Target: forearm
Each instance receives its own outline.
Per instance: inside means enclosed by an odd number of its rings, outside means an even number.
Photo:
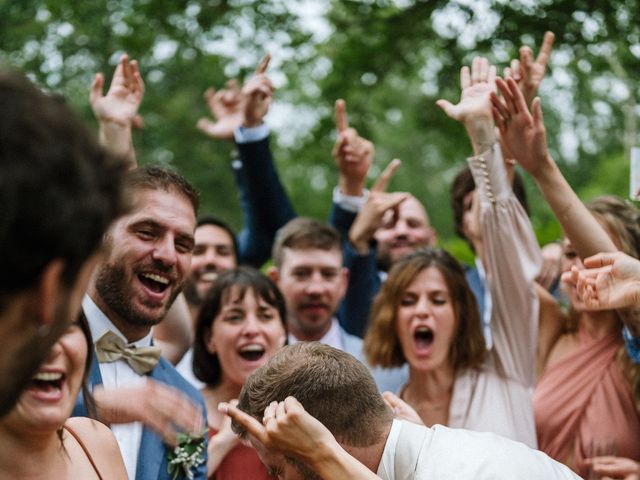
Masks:
[[[542,258],[530,221],[513,193],[505,171],[501,150],[497,143],[491,149],[468,160],[476,185],[476,200],[479,204],[479,217],[484,256],[482,260],[492,301],[491,329],[495,354],[499,356],[508,375],[526,384],[532,384],[535,380],[535,352],[538,324],[539,305],[533,281],[538,274]]]
[[[113,153],[127,159],[130,164],[130,168],[134,168],[138,165],[133,145],[131,127],[109,120],[100,121],[99,134],[99,138],[100,144],[107,148]]]
[[[379,477],[347,452],[334,440],[331,444],[322,445],[311,455],[305,460],[320,477],[326,480],[341,478],[348,478],[354,480],[379,480]]]
[[[562,174],[558,167],[548,154],[543,166],[534,177],[535,181],[561,225],[565,234],[570,240],[581,258],[585,258],[601,252],[612,252],[618,250],[603,228],[577,196]]]

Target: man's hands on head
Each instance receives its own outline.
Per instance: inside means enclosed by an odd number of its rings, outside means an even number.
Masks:
[[[197,128],[212,138],[222,140],[232,140],[236,129],[242,126],[253,127],[260,125],[268,112],[273,96],[274,88],[270,79],[265,73],[269,64],[271,57],[268,53],[258,66],[254,75],[240,88],[235,80],[230,80],[225,88],[217,92],[213,87],[206,90],[204,96],[211,113],[215,120],[213,121],[207,118],[201,118],[197,123]]]
[[[367,173],[372,163],[375,151],[373,143],[359,136],[357,131],[353,128],[349,127],[346,112],[346,105],[343,99],[338,99],[335,104],[336,124],[338,135],[332,151],[332,155],[336,162],[339,172],[339,189],[344,195],[359,196],[363,195]]]
[[[220,403],[219,410],[228,416],[268,449],[273,449],[300,459],[312,465],[321,456],[328,445],[332,445],[337,443],[330,431],[320,422],[305,411],[304,407],[293,397],[288,397],[282,402],[272,402],[265,410],[262,423],[231,404],[225,403]]]
[[[189,397],[173,387],[147,378],[145,385],[112,389],[106,389],[97,385],[93,393],[96,403],[98,418],[106,424],[118,424],[136,422],[140,422],[158,434],[168,445],[175,446],[178,433],[185,432],[200,435],[204,429],[203,412]]]
[[[389,164],[382,173],[371,189],[369,196],[363,207],[355,218],[348,235],[350,243],[359,254],[366,254],[369,250],[369,245],[376,231],[381,225],[385,212],[389,210],[396,210],[401,203],[408,198],[409,194],[401,192],[395,192],[387,193],[386,190],[392,177],[401,164],[400,160],[394,159]]]
[[[145,87],[136,60],[129,61],[128,55],[123,54],[116,68],[107,94],[103,95],[104,83],[104,77],[103,73],[97,73],[92,84],[90,94],[90,103],[95,116],[100,122],[115,123],[123,127],[131,128],[133,122],[140,123],[136,119],[139,107],[144,96]]]

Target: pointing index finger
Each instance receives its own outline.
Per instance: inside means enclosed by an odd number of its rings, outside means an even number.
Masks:
[[[337,99],[335,105],[336,123],[338,132],[344,132],[348,127],[348,123],[346,115],[346,105],[344,99]]]
[[[380,175],[372,187],[370,191],[382,192],[386,191],[391,179],[401,164],[401,161],[398,159],[393,159],[387,166]]]
[[[271,54],[267,53],[262,60],[256,69],[256,74],[264,74],[267,69],[271,59]]]
[[[536,60],[538,64],[546,65],[550,56],[555,37],[552,31],[547,31],[544,36],[542,45],[538,56]]]

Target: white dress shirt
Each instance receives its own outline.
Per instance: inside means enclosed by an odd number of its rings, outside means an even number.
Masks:
[[[331,327],[323,337],[318,340],[319,342],[344,351],[344,346],[340,326],[337,319],[334,317],[331,322]],[[301,341],[295,337],[290,331],[288,337],[288,342],[290,346]]]
[[[134,423],[112,425],[111,428],[117,440],[124,461],[129,479],[135,479],[136,474],[138,454],[142,438],[143,426],[139,421]],[[83,310],[88,321],[94,343],[107,331],[112,331],[117,335],[128,345],[138,347],[146,347],[152,344],[152,333],[135,342],[129,343],[126,338],[98,307],[87,294],[82,301]],[[110,389],[143,385],[146,381],[146,376],[137,374],[124,359],[120,359],[113,362],[105,363],[99,363],[99,367],[105,389]]]

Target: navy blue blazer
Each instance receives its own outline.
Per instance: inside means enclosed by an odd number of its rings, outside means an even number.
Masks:
[[[239,191],[240,203],[243,214],[243,228],[237,237],[238,247],[238,263],[258,268],[270,258],[273,241],[278,230],[296,215],[288,196],[282,185],[274,165],[268,137],[259,141],[236,144],[239,157],[238,161],[232,162],[234,177]]]
[[[337,313],[340,324],[349,334],[362,338],[367,330],[371,305],[374,297],[379,291],[381,284],[376,262],[376,243],[372,241],[368,254],[362,256],[349,244],[348,233],[357,213],[346,210],[334,203],[332,207],[329,222],[341,233],[342,239],[343,261],[344,266],[349,269],[349,279],[347,291]]]
[[[168,463],[167,456],[170,450],[163,442],[161,438],[148,428],[144,426],[137,463],[136,480],[172,480],[168,470]],[[159,362],[149,375],[152,379],[169,385],[188,395],[191,399],[201,407],[206,422],[206,407],[201,393],[188,383],[175,369],[170,363],[161,357]],[[102,379],[94,350],[94,354],[89,381],[89,389],[92,390],[94,386],[102,384]],[[80,393],[71,416],[88,416],[82,393]],[[194,473],[194,479],[207,480],[206,449],[205,447],[205,461]],[[208,442],[206,434],[204,442]]]

